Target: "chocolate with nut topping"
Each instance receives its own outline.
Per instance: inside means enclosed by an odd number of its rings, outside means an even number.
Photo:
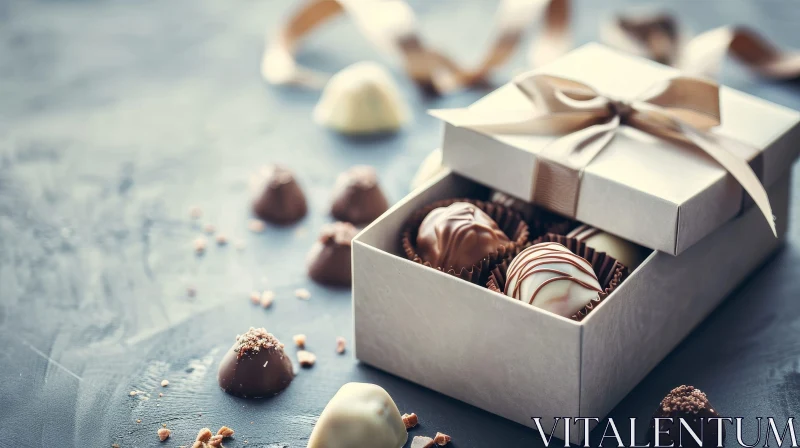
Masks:
[[[237,336],[235,343],[222,359],[218,372],[218,383],[224,391],[233,395],[249,398],[269,397],[277,394],[290,385],[294,375],[291,361],[284,352],[284,345],[263,328],[251,328],[245,334]]]
[[[374,167],[363,165],[355,166],[340,174],[334,187],[333,201],[331,209],[332,216],[338,220],[352,223],[356,225],[364,225],[368,224],[377,218],[388,209],[388,202],[378,183],[377,176]]]
[[[649,428],[648,438],[655,447],[656,418],[669,418],[673,420],[659,420],[659,446],[677,446],[682,445],[683,447],[718,446],[718,440],[720,435],[717,421],[708,421],[709,418],[719,418],[719,414],[711,405],[705,393],[692,386],[683,385],[674,389],[663,399],[655,412]],[[687,429],[682,426],[680,422],[681,417],[702,442],[699,446]],[[722,425],[722,439],[724,447],[725,429]]]
[[[336,222],[323,227],[319,239],[313,246],[307,257],[308,269],[308,274],[310,278],[319,283],[332,286],[351,286],[351,242],[358,230],[351,224],[346,222]]]
[[[307,214],[307,206],[305,196],[291,171],[279,165],[273,165],[267,168],[266,184],[263,191],[253,204],[254,214],[264,221],[280,225],[287,225],[296,222]]]

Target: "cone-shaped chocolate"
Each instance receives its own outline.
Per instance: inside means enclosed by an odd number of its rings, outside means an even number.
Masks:
[[[220,364],[218,374],[218,383],[223,390],[230,394],[246,398],[272,397],[290,385],[294,375],[291,360],[283,351],[284,345],[263,328],[251,328],[244,335],[237,335],[235,343],[223,358]]]
[[[308,275],[315,281],[322,284],[333,286],[351,286],[351,241],[357,233],[357,229],[352,224],[344,222],[337,222],[324,226],[319,238],[312,248],[307,257],[308,269]]]
[[[709,422],[708,418],[719,418],[719,414],[710,404],[705,393],[691,386],[682,385],[674,389],[663,399],[655,413],[648,432],[648,438],[651,442],[651,446],[716,447],[719,439],[718,422],[714,421]],[[672,418],[672,422],[665,420],[659,420],[659,438],[658,445],[655,444],[655,418]],[[701,446],[692,435],[680,422],[681,417],[702,442]],[[722,442],[724,447],[725,429],[723,424],[722,429]]]
[[[406,442],[408,435],[397,406],[387,392],[377,385],[362,383],[348,383],[341,388],[325,407],[311,434],[307,448],[401,448]]]
[[[332,216],[338,220],[352,223],[356,225],[367,225],[388,209],[388,202],[378,184],[377,175],[373,167],[360,165],[355,166],[339,175],[334,188],[333,201],[331,212]]]
[[[266,169],[266,184],[262,193],[255,201],[253,205],[254,214],[263,220],[274,224],[285,225],[295,223],[307,214],[307,205],[304,193],[300,188],[292,172],[284,167],[277,165],[272,165]]]

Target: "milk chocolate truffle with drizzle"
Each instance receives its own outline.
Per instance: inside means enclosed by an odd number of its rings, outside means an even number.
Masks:
[[[429,262],[432,266],[446,271],[450,269],[459,272],[463,269],[469,269],[486,257],[510,243],[508,236],[500,229],[495,221],[476,205],[465,202],[456,202],[446,207],[440,207],[433,210],[425,217],[420,225],[416,241],[418,252],[423,261]]]
[[[351,242],[357,233],[357,229],[352,224],[344,222],[337,222],[324,226],[318,239],[307,256],[308,268],[308,275],[315,281],[319,283],[334,286],[351,286]]]
[[[222,359],[218,372],[218,383],[223,390],[230,394],[246,398],[272,397],[290,385],[294,375],[291,361],[284,351],[284,345],[263,328],[251,328],[244,335],[237,335],[235,343]]]
[[[506,274],[506,283],[504,293],[508,296],[568,318],[579,312],[603,291],[590,263],[561,244],[553,242],[545,242],[531,246],[524,250],[511,261]]]
[[[644,249],[621,238],[585,224],[573,230],[565,236],[569,238],[574,238],[584,243],[598,252],[602,252],[614,258],[621,263],[631,271],[638,267],[644,259],[646,255]]]
[[[293,173],[288,169],[278,165],[273,165],[266,168],[266,184],[262,193],[255,201],[253,205],[254,214],[262,220],[279,225],[288,225],[296,222],[307,214],[307,205],[305,196],[297,183]]]
[[[722,440],[724,447],[725,431],[724,424],[720,435],[717,421],[708,421],[709,418],[716,418],[720,417],[719,413],[711,406],[705,393],[692,386],[683,385],[674,389],[662,400],[651,421],[648,433],[648,437],[653,446],[713,447],[720,446],[718,441]],[[685,421],[695,435],[702,441],[702,445],[698,444],[692,435],[679,423],[681,418]],[[672,418],[672,423],[668,420],[659,420],[658,430],[659,434],[658,446],[655,442],[656,429],[655,418]]]
[[[352,223],[356,225],[367,225],[388,209],[388,202],[378,184],[377,175],[373,167],[359,164],[340,174],[334,187],[333,202],[331,210],[332,216],[338,220]]]

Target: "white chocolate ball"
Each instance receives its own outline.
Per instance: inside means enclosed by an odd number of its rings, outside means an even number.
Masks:
[[[324,409],[311,434],[307,448],[401,448],[406,442],[408,435],[397,406],[387,392],[377,385],[364,383],[348,383],[341,387]]]
[[[440,173],[445,170],[445,168],[442,163],[442,149],[435,149],[423,160],[411,182],[410,186],[411,190],[414,190],[422,185]]]
[[[602,289],[590,263],[564,246],[554,242],[544,242],[527,248],[513,259],[507,270],[505,292],[508,296],[565,317],[570,317],[577,313],[598,296]]]
[[[328,81],[314,110],[314,119],[319,124],[345,134],[371,134],[397,131],[409,118],[408,108],[390,74],[379,64],[366,61],[353,64],[338,72]]]
[[[616,236],[584,224],[570,232],[567,236],[578,240],[584,243],[598,252],[603,252],[614,258],[625,266],[632,272],[635,268],[639,266],[646,256],[645,251],[640,247],[621,238]]]

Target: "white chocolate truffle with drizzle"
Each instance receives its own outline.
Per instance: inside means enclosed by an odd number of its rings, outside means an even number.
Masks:
[[[407,440],[407,432],[398,408],[388,393],[380,386],[364,383],[348,383],[341,387],[324,409],[309,438],[308,448],[401,448]]]
[[[628,268],[631,272],[640,265],[646,255],[642,248],[621,238],[585,224],[573,230],[566,237],[577,239],[598,252],[602,252],[615,259]]]
[[[544,242],[529,247],[516,256],[507,269],[504,293],[508,296],[565,317],[572,317],[595,299],[602,290],[596,275],[590,263],[561,244],[553,242]]]
[[[319,124],[344,134],[376,134],[396,131],[408,121],[409,114],[407,106],[390,74],[380,64],[365,61],[351,65],[332,76],[323,91],[320,99],[314,110],[314,119]]]

